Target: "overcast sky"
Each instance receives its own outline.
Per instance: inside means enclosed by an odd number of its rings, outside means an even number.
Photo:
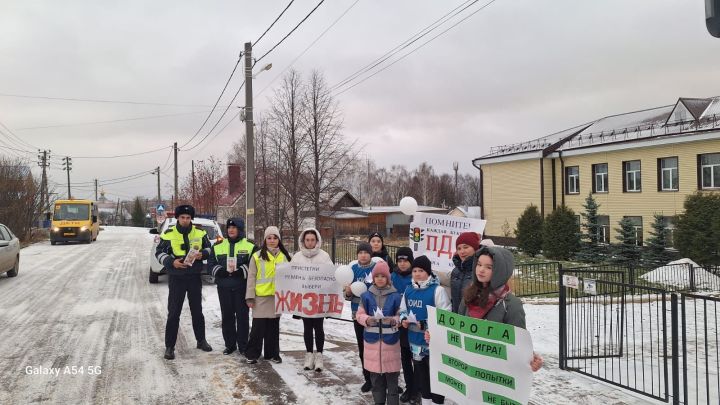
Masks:
[[[382,166],[402,164],[412,168],[426,160],[439,172],[451,172],[453,161],[460,161],[460,172],[472,172],[471,160],[486,153],[492,146],[532,139],[608,115],[675,103],[678,97],[707,97],[720,95],[720,41],[706,33],[703,0],[607,0],[590,2],[573,0],[499,0],[391,67],[337,97],[344,114],[344,134],[364,146],[364,152]],[[286,5],[287,1],[57,1],[0,1],[0,94],[181,104],[185,106],[73,102],[0,96],[0,121],[30,145],[54,151],[50,177],[65,191],[65,175],[57,161],[62,156],[100,156],[132,153],[167,147],[164,151],[132,158],[110,159],[74,159],[71,177],[78,182],[117,178],[166,165],[172,142],[186,143],[199,128],[223,86],[245,42],[255,41]],[[313,69],[321,69],[331,85],[339,82],[464,2],[460,1],[397,1],[359,0],[333,28],[292,65],[305,76]],[[259,75],[254,82],[256,112],[263,112],[283,70],[356,0],[327,0],[297,31],[260,63],[271,62],[274,68]],[[226,151],[244,132],[244,124],[234,119],[222,133],[213,133],[198,148],[179,154],[181,176],[189,171],[189,161],[214,155],[225,161]],[[266,52],[314,7],[317,1],[297,0],[253,51],[258,56]],[[110,199],[155,194],[155,177],[150,176],[104,187]],[[462,14],[415,44],[419,45],[489,1],[481,0]],[[170,170],[162,178],[164,197],[172,194]],[[160,115],[166,117],[111,123],[87,123]],[[243,79],[240,74],[231,83],[225,105]],[[93,196],[89,183],[73,194],[79,197]],[[21,147],[0,135],[0,146]],[[234,105],[244,106],[244,91]]]

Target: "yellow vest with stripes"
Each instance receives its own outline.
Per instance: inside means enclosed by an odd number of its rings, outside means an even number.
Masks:
[[[182,234],[178,232],[176,227],[174,226],[160,236],[162,240],[170,241],[173,255],[176,257],[181,257],[187,255],[187,250],[183,249],[182,246],[185,242]],[[206,236],[207,232],[194,226],[188,235],[188,240],[191,248],[195,248],[199,250],[203,250],[202,243],[202,239]]]
[[[269,260],[265,261],[260,256],[260,250],[253,255],[257,270],[255,292],[256,296],[274,296],[275,292],[275,275],[276,265],[278,264],[287,262],[288,260],[282,252],[278,252],[278,256],[273,256],[270,252],[266,252]]]
[[[230,242],[228,239],[224,239],[221,243],[216,243],[213,247],[216,256],[222,255],[226,255],[229,257],[237,257],[238,254],[246,254],[249,256],[252,252],[254,248],[253,244],[244,239],[243,239],[234,245],[235,251],[230,254]]]

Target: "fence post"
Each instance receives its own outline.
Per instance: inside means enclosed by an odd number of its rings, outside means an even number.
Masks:
[[[332,237],[331,244],[331,255],[333,263],[336,263],[336,236],[334,232]]]
[[[689,269],[690,287],[690,291],[695,292],[696,292],[695,273],[694,266],[690,263],[687,264],[687,265]]]
[[[633,286],[636,284],[635,281],[635,269],[633,264],[629,262],[628,266],[629,274],[629,279],[628,281],[630,285]],[[631,295],[635,295],[635,289],[632,287],[630,288]]]
[[[673,404],[680,404],[680,385],[679,352],[679,333],[678,310],[678,299],[677,294],[671,294],[671,347],[672,353],[671,358],[672,390]]]
[[[566,370],[566,335],[567,331],[566,320],[566,292],[563,286],[563,271],[562,264],[559,264],[558,269],[559,300],[559,366],[561,370]]]

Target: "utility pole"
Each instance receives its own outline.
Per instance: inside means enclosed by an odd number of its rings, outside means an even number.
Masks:
[[[43,205],[42,212],[44,213],[49,210],[49,197],[47,177],[47,169],[49,166],[49,158],[50,158],[48,149],[40,151],[38,156],[39,160],[38,165],[42,167],[41,188],[41,201]]]
[[[72,199],[71,190],[70,176],[70,172],[72,169],[72,159],[68,156],[62,159],[64,160],[63,167],[63,171],[64,169],[67,173],[68,199]]]
[[[453,168],[455,173],[454,196],[455,204],[457,206],[459,205],[458,198],[458,174],[459,164],[456,160],[453,164]]]
[[[174,195],[173,204],[176,204],[178,200],[178,162],[177,158],[178,152],[177,143],[176,141],[173,145],[174,153]]]
[[[255,239],[255,214],[254,210],[255,204],[255,173],[254,150],[253,103],[252,82],[252,44],[248,42],[244,44],[245,68],[245,115],[246,137],[246,228],[248,233],[253,240]]]
[[[160,176],[160,168],[159,166],[150,174],[157,174],[157,204],[161,204],[161,195]]]
[[[195,206],[196,204],[196,188],[195,175],[194,164],[194,160],[192,160],[191,163],[191,173],[192,179],[191,177],[192,185],[192,205]]]
[[[98,179],[94,179],[95,189],[95,201],[98,201]]]

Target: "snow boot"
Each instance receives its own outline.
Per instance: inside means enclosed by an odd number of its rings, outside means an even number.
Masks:
[[[303,366],[304,370],[312,370],[314,367],[314,357],[312,352],[306,352],[305,358]]]
[[[322,352],[316,352],[314,358],[314,362],[315,370],[316,372],[320,372],[322,371],[324,367],[323,360],[323,356]]]
[[[371,391],[372,389],[372,384],[370,381],[366,380],[364,384],[361,387],[361,392],[366,393]]]
[[[165,352],[164,354],[164,358],[168,360],[173,360],[175,359],[174,348],[170,347],[168,347]]]

